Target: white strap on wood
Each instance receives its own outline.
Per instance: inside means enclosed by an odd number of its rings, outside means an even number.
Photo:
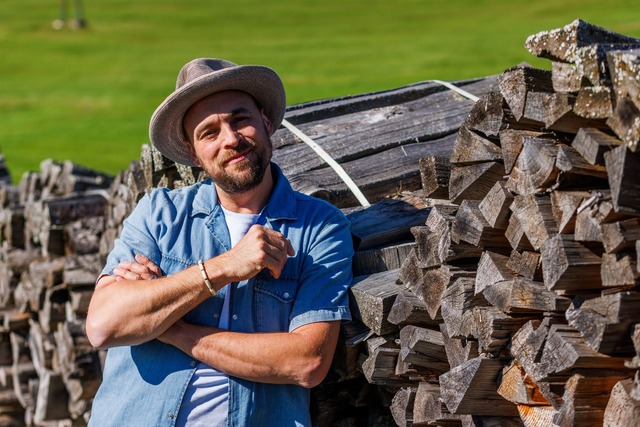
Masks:
[[[318,154],[339,176],[348,187],[363,207],[368,207],[371,205],[355,183],[346,172],[326,151],[294,125],[285,119],[281,122],[285,127],[304,142]],[[480,98],[448,82],[437,80],[430,80],[433,82],[442,85],[466,98],[476,102]]]
[[[473,100],[471,101],[477,102],[479,99],[479,97],[472,94],[448,82],[443,81],[439,80],[429,80],[431,81],[446,87],[453,91],[454,91],[468,99]]]
[[[326,151],[294,125],[284,119],[282,123],[285,127],[304,142],[318,154],[339,176],[345,183],[356,198],[363,207],[368,207],[371,205],[355,183],[346,172]]]

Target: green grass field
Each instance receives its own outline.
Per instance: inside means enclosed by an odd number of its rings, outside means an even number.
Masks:
[[[59,0],[3,0],[0,4],[0,145],[16,183],[26,170],[38,170],[42,159],[70,160],[103,171],[115,174],[139,158],[140,146],[147,141],[147,124],[152,111],[172,89],[180,66],[192,58],[204,56],[221,57],[243,64],[256,63],[270,66],[281,74],[288,92],[288,104],[331,97],[388,89],[428,79],[454,80],[496,74],[523,61],[548,69],[549,62],[532,57],[524,47],[524,40],[531,34],[559,27],[579,18],[624,34],[640,37],[640,6],[637,0],[380,0],[134,0],[84,0],[84,8],[88,26],[85,30],[53,29],[51,23],[59,15]]]

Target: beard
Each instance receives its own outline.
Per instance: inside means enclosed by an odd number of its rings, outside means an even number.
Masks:
[[[268,137],[267,140],[261,143],[248,139],[242,139],[233,149],[229,150],[226,156],[216,163],[207,171],[216,185],[225,192],[231,194],[241,194],[253,189],[261,183],[268,167],[270,167],[270,163],[272,152],[272,143]],[[248,149],[251,149],[248,157],[237,163],[230,165],[226,163]]]

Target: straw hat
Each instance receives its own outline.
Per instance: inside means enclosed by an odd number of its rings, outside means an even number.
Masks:
[[[215,93],[228,90],[238,90],[250,94],[264,109],[265,114],[273,125],[273,129],[278,129],[283,119],[286,106],[286,97],[283,84],[276,72],[267,67],[255,65],[240,66],[226,60],[210,58],[197,58],[184,65],[178,76],[175,91],[166,98],[154,112],[150,120],[149,134],[151,142],[164,155],[177,163],[191,166],[195,166],[190,154],[183,128],[183,118],[187,110],[196,102]]]

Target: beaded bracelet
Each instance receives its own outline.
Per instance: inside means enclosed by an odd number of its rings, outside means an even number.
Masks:
[[[211,295],[215,297],[217,293],[213,287],[209,279],[205,269],[204,264],[202,260],[199,260],[198,263],[199,268],[203,279],[205,284],[209,290],[211,294]]]

